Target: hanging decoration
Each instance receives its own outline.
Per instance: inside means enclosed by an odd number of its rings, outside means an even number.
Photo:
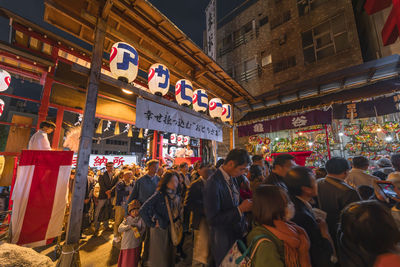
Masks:
[[[133,137],[133,133],[132,128],[134,126],[130,125],[129,124],[128,134],[127,132],[127,137]]]
[[[203,89],[198,89],[194,91],[193,96],[193,108],[195,111],[204,113],[207,111],[208,105],[208,96],[205,90]]]
[[[143,128],[140,128],[138,136],[139,139],[143,139],[144,138],[143,133]]]
[[[119,135],[120,133],[119,123],[117,121],[115,125],[114,135]]]
[[[81,124],[83,118],[83,114],[79,114],[77,122],[73,125],[76,126],[82,125]]]
[[[176,144],[177,142],[177,135],[174,133],[170,135],[170,143],[172,144]]]
[[[1,117],[4,111],[5,107],[5,103],[1,98],[0,101],[0,117]]]
[[[183,137],[184,139],[183,135],[178,135],[177,138],[177,144],[178,146],[182,146],[183,142]]]
[[[102,134],[103,132],[102,127],[103,129],[103,119],[101,119],[99,123],[95,133],[98,134]]]
[[[214,98],[210,100],[209,105],[209,113],[212,118],[220,118],[222,114],[222,103],[221,99],[217,98]]]
[[[138,73],[138,69],[139,57],[138,53],[134,47],[126,43],[122,42],[117,42],[112,46],[110,56],[110,70],[114,77],[119,80],[124,81],[128,83],[133,82],[136,78]]]
[[[5,91],[8,89],[11,81],[11,77],[9,73],[7,71],[0,69],[0,92]]]
[[[169,90],[170,84],[170,74],[168,68],[162,64],[158,63],[156,63],[151,66],[149,70],[148,77],[148,83],[149,89],[151,93],[159,96],[163,96],[167,94]]]
[[[183,144],[186,146],[189,145],[190,141],[190,137],[188,136],[184,136],[183,140]]]
[[[188,80],[182,79],[177,82],[175,88],[175,96],[177,101],[179,105],[188,106],[192,104],[193,91],[193,87],[191,82]]]
[[[106,129],[105,127],[104,132],[106,132],[110,130],[111,124],[112,123],[109,119],[107,122]]]
[[[222,105],[222,109],[221,120],[224,122],[231,122],[233,117],[232,116],[232,108],[230,104],[224,104]]]

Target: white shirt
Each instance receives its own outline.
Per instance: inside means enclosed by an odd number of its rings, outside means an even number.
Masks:
[[[31,150],[51,150],[51,147],[49,142],[47,133],[43,132],[42,130],[38,130],[31,138],[29,142],[28,149]]]

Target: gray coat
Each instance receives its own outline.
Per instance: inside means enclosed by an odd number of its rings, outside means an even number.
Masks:
[[[118,229],[118,233],[123,233],[121,244],[121,250],[124,249],[130,249],[139,247],[141,244],[145,230],[145,224],[143,220],[139,217],[134,218],[128,215],[120,225]],[[132,229],[131,226],[136,227],[137,227],[141,236],[138,238],[136,238]]]

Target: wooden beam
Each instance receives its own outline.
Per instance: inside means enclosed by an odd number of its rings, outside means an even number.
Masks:
[[[102,18],[105,19],[107,18],[111,10],[113,4],[112,0],[107,0],[102,11]]]

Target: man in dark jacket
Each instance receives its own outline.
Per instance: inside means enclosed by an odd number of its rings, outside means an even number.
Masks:
[[[217,170],[215,174],[208,179],[204,191],[204,206],[207,220],[210,227],[211,249],[216,265],[218,267],[236,240],[243,238],[246,231],[246,226],[244,213],[251,211],[252,205],[251,200],[245,200],[240,204],[239,192],[234,183],[234,178],[246,173],[251,161],[247,151],[243,149],[234,149],[229,152],[226,158],[223,165]]]
[[[318,183],[318,200],[320,208],[327,213],[327,222],[330,234],[337,248],[337,229],[341,211],[349,204],[361,200],[361,199],[357,191],[344,182],[349,172],[350,168],[348,161],[343,158],[336,157],[331,159],[326,163],[327,177],[319,180]]]
[[[310,203],[317,194],[317,186],[314,174],[311,169],[299,166],[290,170],[284,179],[286,185],[287,185],[290,196],[295,207],[295,215],[291,220],[306,231],[310,240],[310,252],[311,262],[313,267],[327,267],[334,266],[333,259],[334,254],[333,243],[329,233],[327,225],[323,218],[316,218]]]
[[[209,248],[209,228],[205,218],[204,203],[203,199],[204,189],[207,180],[215,171],[214,167],[211,169],[209,165],[204,163],[201,163],[196,172],[199,174],[199,178],[193,181],[187,190],[185,199],[184,206],[187,211],[192,213],[192,227],[194,230],[193,260],[192,266],[208,266]]]
[[[159,167],[159,161],[154,159],[147,162],[147,173],[136,181],[133,189],[130,195],[127,204],[131,203],[132,200],[137,200],[143,205],[155,192],[160,178],[156,175]],[[146,230],[145,235],[143,246],[144,246],[143,253],[141,260],[142,260],[142,265],[146,265],[148,258],[149,246],[150,230],[148,226],[146,226]]]
[[[287,188],[283,180],[283,179],[289,171],[292,168],[297,165],[294,161],[294,156],[293,156],[289,154],[279,154],[274,160],[272,170],[270,174],[265,181],[265,184],[269,184],[279,186],[285,190],[287,192]]]
[[[95,227],[95,232],[97,233],[100,226],[100,224],[98,221],[100,213],[102,209],[107,203],[115,193],[115,186],[118,181],[118,177],[114,177],[114,163],[110,162],[109,161],[106,165],[106,172],[104,172],[102,176],[100,176],[98,181],[100,187],[98,201],[95,212],[95,217],[94,221]],[[107,230],[108,226],[108,220],[106,220],[104,224],[104,225]],[[103,212],[105,212],[104,210],[103,208]]]

